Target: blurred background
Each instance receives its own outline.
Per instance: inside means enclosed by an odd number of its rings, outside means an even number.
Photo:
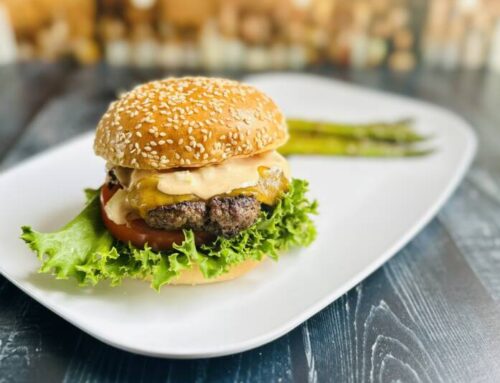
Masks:
[[[292,69],[296,70],[325,66],[359,69],[381,67],[394,71],[411,71],[420,66],[453,70],[458,68],[500,71],[500,0],[0,0],[0,63],[37,60],[48,61],[67,59],[86,65],[102,60],[113,66],[159,67],[171,70],[176,69],[218,71],[254,71]]]

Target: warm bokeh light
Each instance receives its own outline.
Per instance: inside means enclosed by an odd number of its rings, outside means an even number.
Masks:
[[[500,2],[496,0],[0,0],[0,62],[37,59],[52,60],[68,56],[83,64],[96,62],[102,58],[111,65],[158,66],[169,69],[245,70],[298,69],[310,66],[330,64],[358,68],[385,66],[398,71],[409,71],[420,64],[448,69],[462,68],[475,69],[486,68],[500,71]]]

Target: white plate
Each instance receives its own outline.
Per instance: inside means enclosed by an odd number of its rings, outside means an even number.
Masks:
[[[406,116],[416,117],[418,130],[436,135],[433,142],[440,150],[428,157],[415,159],[377,160],[338,158],[292,158],[293,176],[310,180],[311,194],[320,201],[320,215],[317,219],[319,234],[317,241],[309,248],[284,255],[277,264],[269,261],[245,277],[232,282],[200,287],[167,287],[159,294],[140,281],[128,281],[120,287],[110,288],[105,283],[95,288],[81,289],[72,281],[59,281],[48,275],[37,274],[38,261],[19,238],[21,225],[28,224],[39,230],[55,230],[80,210],[84,199],[82,188],[99,186],[104,176],[103,161],[93,155],[90,135],[86,135],[30,160],[0,176],[0,199],[2,203],[0,230],[0,270],[5,277],[42,304],[86,332],[111,345],[137,353],[157,356],[181,358],[210,357],[238,352],[262,345],[286,333],[346,292],[381,265],[416,234],[435,214],[459,183],[475,153],[476,141],[474,134],[464,121],[444,110],[428,104],[318,78],[298,75],[268,75],[251,78],[252,82],[275,98],[287,115],[341,121],[391,120]]]

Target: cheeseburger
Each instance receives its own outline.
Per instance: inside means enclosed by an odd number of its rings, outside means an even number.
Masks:
[[[60,230],[52,233],[41,233],[23,226],[23,238],[42,260],[41,272],[53,272],[59,278],[75,277],[84,286],[108,279],[114,286],[125,278],[148,279],[156,290],[165,284],[197,284],[228,280],[239,276],[255,267],[266,257],[277,259],[279,254],[293,246],[306,246],[315,238],[315,230],[309,214],[315,213],[316,205],[305,197],[307,182],[291,178],[288,162],[276,151],[288,138],[286,120],[277,106],[268,96],[251,86],[224,79],[189,77],[154,81],[138,86],[112,103],[97,126],[94,144],[95,153],[106,160],[106,176],[99,190],[87,190],[87,203],[83,211]]]

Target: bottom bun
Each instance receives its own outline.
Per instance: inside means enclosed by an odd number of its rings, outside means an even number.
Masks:
[[[215,278],[205,278],[199,268],[196,264],[191,268],[180,272],[179,276],[168,283],[170,285],[193,285],[206,284],[226,281],[234,279],[245,274],[253,269],[263,261],[247,260],[243,262],[231,267],[229,271]]]

